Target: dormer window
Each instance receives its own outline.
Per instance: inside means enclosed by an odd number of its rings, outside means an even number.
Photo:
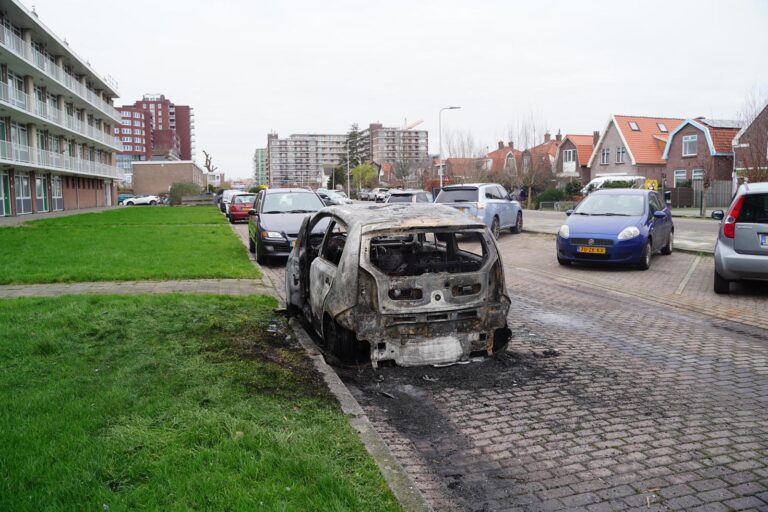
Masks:
[[[660,132],[665,133],[666,133],[669,131],[664,123],[657,123],[658,129],[659,127]]]
[[[629,125],[632,131],[640,131],[640,129],[637,123],[633,121],[631,121],[630,120]]]

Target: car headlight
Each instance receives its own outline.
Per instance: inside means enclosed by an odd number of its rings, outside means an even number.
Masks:
[[[636,237],[640,235],[640,230],[636,227],[632,226],[626,228],[620,232],[618,236],[618,240],[628,240]]]
[[[564,224],[560,228],[558,233],[561,238],[568,239],[570,235],[570,233],[569,226]]]
[[[263,231],[261,232],[262,238],[284,238],[282,234],[280,232],[268,231]]]

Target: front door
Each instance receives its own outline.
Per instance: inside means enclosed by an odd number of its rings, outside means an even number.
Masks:
[[[47,212],[49,207],[49,202],[47,180],[46,176],[38,176],[35,178],[36,186],[36,208],[37,212]]]
[[[0,216],[7,216],[11,215],[10,192],[10,187],[9,178],[7,174],[0,174]]]
[[[105,189],[105,206],[112,206],[112,182],[108,180],[106,180],[104,185]]]
[[[27,214],[32,212],[32,203],[30,178],[28,175],[16,174],[14,177],[14,184],[16,200],[16,214]]]

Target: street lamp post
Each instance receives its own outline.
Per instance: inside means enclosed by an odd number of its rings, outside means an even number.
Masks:
[[[440,109],[439,114],[439,155],[438,155],[440,163],[439,172],[440,184],[440,188],[443,189],[444,163],[442,157],[443,152],[442,149],[442,127],[441,118],[443,110],[449,110],[460,109],[460,106],[448,106]]]
[[[351,199],[350,188],[350,160],[349,141],[347,141],[347,163],[346,161],[347,167],[347,197]]]

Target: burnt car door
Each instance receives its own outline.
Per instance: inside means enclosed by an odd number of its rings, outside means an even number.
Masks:
[[[289,256],[286,267],[285,285],[286,289],[286,304],[295,306],[300,309],[304,308],[306,295],[305,292],[307,277],[302,275],[303,268],[307,267],[307,250],[312,248],[309,243],[309,236],[310,230],[309,226],[312,216],[307,216],[302,223],[296,239],[296,244]]]
[[[346,242],[347,234],[347,227],[338,219],[333,217],[328,226],[317,256],[311,263],[309,274],[309,294],[312,313],[312,323],[318,331],[322,333],[322,321],[325,310],[325,300],[338,277],[338,268]]]

